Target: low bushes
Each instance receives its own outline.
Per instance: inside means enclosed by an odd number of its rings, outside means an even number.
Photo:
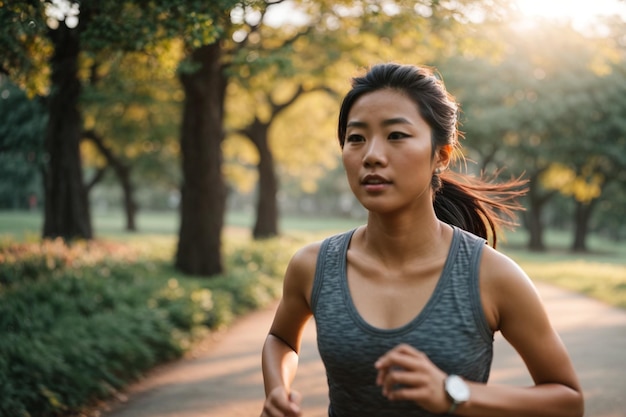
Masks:
[[[280,292],[282,276],[293,245],[289,241],[277,239],[259,243],[255,242],[229,248],[226,255],[227,275],[212,278],[182,277],[171,267],[171,248],[105,243],[79,243],[68,247],[60,241],[31,244],[4,244],[0,251],[0,415],[32,417],[70,415],[79,411],[92,400],[107,397],[156,364],[178,357],[199,337],[214,329],[228,325],[233,318],[276,299]]]

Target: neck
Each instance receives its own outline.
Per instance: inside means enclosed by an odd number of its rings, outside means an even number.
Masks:
[[[448,243],[444,236],[450,228],[438,219],[433,210],[432,214],[424,216],[412,216],[404,218],[385,216],[370,213],[363,237],[364,245],[375,255],[391,263],[401,263],[434,254],[443,249],[447,250]]]

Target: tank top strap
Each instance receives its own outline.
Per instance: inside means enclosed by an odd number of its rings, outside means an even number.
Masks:
[[[318,255],[315,274],[311,296],[311,310],[315,312],[322,287],[325,278],[331,277],[340,271],[344,271],[346,267],[346,253],[352,236],[356,230],[356,228],[349,231],[334,235],[327,238],[322,242]],[[335,279],[333,283],[325,283],[327,285],[340,284]]]

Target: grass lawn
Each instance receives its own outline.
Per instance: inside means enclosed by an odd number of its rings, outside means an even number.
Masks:
[[[616,306],[626,309],[626,242],[611,242],[592,235],[589,240],[590,253],[574,254],[567,250],[570,238],[568,233],[552,231],[546,235],[546,244],[550,250],[544,253],[529,252],[523,248],[527,237],[523,231],[513,233],[508,232],[498,248],[518,262],[533,280],[544,281],[585,294]],[[134,233],[124,232],[124,218],[119,212],[93,213],[93,222],[96,237],[115,240],[144,240],[168,242],[174,249],[178,231],[178,215],[174,212],[143,212],[138,215],[137,221],[140,232]],[[293,217],[282,218],[280,225],[282,231],[287,234],[297,235],[308,240],[314,240],[335,232],[350,229],[362,223],[360,221],[334,218],[330,219]],[[6,212],[0,212],[0,240],[17,240],[38,241],[42,226],[42,215],[38,212]],[[240,213],[229,213],[226,219],[227,227],[224,233],[225,240],[250,238],[252,222],[251,216]]]

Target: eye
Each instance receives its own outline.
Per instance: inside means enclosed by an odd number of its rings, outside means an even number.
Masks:
[[[396,140],[406,138],[410,136],[410,135],[407,134],[402,132],[393,132],[389,134],[388,139],[392,140]]]
[[[365,139],[363,136],[356,134],[350,134],[352,135],[348,135],[346,139],[346,142],[352,143],[356,143],[365,141]]]

